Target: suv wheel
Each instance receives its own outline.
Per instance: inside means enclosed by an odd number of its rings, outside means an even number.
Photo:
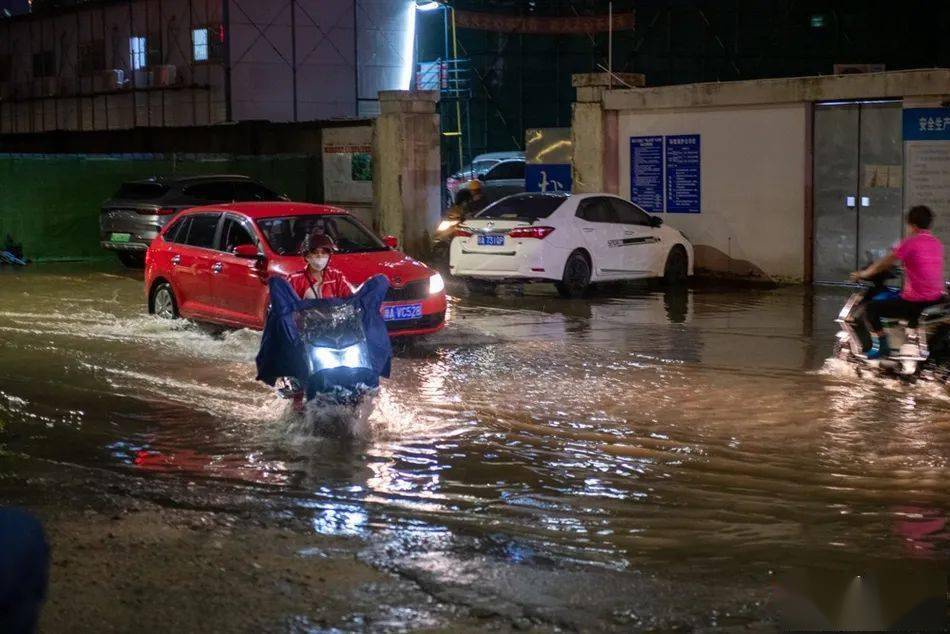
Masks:
[[[163,283],[157,286],[153,294],[152,304],[154,314],[163,319],[177,319],[179,315],[176,298],[170,284]]]

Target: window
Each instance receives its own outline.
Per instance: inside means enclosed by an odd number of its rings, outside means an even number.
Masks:
[[[187,216],[187,217],[179,219],[172,223],[163,235],[165,241],[172,243],[180,243],[184,242],[188,234],[188,227],[190,224],[192,216]]]
[[[231,217],[226,217],[224,226],[222,232],[222,250],[232,254],[237,246],[249,244],[256,246],[257,243],[242,223],[236,219]]]
[[[480,177],[484,175],[495,165],[500,161],[494,160],[478,160],[473,162],[469,170],[463,170],[465,173]]]
[[[133,71],[145,68],[147,64],[147,38],[143,36],[134,36],[130,38],[130,67]]]
[[[168,191],[168,187],[159,183],[141,182],[128,182],[122,184],[113,197],[117,199],[132,200],[152,200],[160,198]]]
[[[209,60],[208,29],[204,28],[200,28],[192,30],[193,56],[193,60],[197,62]]]
[[[624,224],[647,226],[651,226],[651,217],[637,206],[633,204],[618,198],[608,198],[607,200],[612,207],[617,221]]]
[[[589,222],[604,223],[614,223],[618,222],[615,212],[608,199],[601,197],[594,197],[582,200],[579,205],[576,215],[580,218]]]
[[[56,74],[53,51],[49,50],[33,54],[33,76],[37,78],[54,77]]]
[[[523,180],[525,176],[525,165],[524,161],[504,161],[495,166],[485,174],[484,180],[488,181],[497,180]]]
[[[213,249],[215,236],[220,216],[219,214],[200,214],[192,216],[192,220],[187,237],[183,242],[190,246]]]
[[[475,216],[480,219],[504,219],[535,220],[549,217],[566,199],[565,195],[522,194],[506,197],[487,207]]]
[[[305,241],[311,234],[328,234],[335,242],[339,253],[354,253],[386,250],[387,248],[378,237],[369,232],[351,218],[341,215],[308,215],[262,219],[257,222],[268,243],[275,252],[282,255],[299,253]]]
[[[234,184],[234,201],[276,201],[281,199],[276,193],[261,185],[253,182],[240,182]]]
[[[78,69],[80,76],[90,76],[101,70],[105,69],[106,64],[105,57],[105,48],[103,40],[96,40],[90,42],[82,43],[79,48],[79,60]]]
[[[236,200],[235,183],[232,181],[211,181],[190,186],[184,189],[184,195],[203,201],[212,202],[230,202]]]
[[[225,38],[224,27],[221,25],[192,29],[193,62],[221,61],[223,58],[224,42]]]

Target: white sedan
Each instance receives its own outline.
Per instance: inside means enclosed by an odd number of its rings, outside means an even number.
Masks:
[[[450,247],[450,273],[465,280],[472,289],[490,289],[497,283],[515,281],[552,281],[564,297],[580,297],[591,283],[661,277],[668,283],[683,282],[693,271],[693,248],[684,235],[628,201],[610,194],[525,193],[505,197],[459,225]]]

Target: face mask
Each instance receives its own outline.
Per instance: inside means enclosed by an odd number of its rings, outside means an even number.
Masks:
[[[315,270],[320,271],[324,270],[329,262],[329,256],[313,256],[308,258],[308,262]]]

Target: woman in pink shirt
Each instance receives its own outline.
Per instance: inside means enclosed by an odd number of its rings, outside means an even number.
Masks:
[[[872,277],[895,266],[899,260],[903,265],[904,283],[899,298],[870,302],[866,308],[865,315],[872,339],[872,346],[866,355],[871,359],[886,357],[891,353],[881,322],[882,316],[908,320],[909,326],[914,327],[923,309],[942,300],[945,290],[943,273],[944,269],[944,246],[929,230],[933,220],[933,214],[927,206],[915,206],[908,211],[907,221],[909,234],[890,254],[863,270],[850,275],[854,281]]]

